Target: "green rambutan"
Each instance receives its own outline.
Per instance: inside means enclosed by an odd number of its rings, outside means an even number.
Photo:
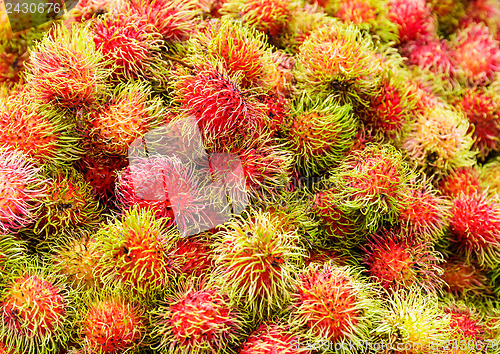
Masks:
[[[354,116],[350,105],[341,105],[331,99],[323,100],[314,100],[304,95],[295,102],[285,140],[288,142],[288,147],[294,154],[295,164],[303,171],[308,171],[316,174],[330,167],[341,159],[347,150],[351,148],[354,142],[353,137],[357,130],[357,121]]]
[[[313,30],[309,36],[299,48],[298,58],[295,73],[297,80],[297,88],[320,98],[330,97],[340,99],[343,103],[366,104],[365,99],[374,95],[380,79],[381,70],[379,61],[375,59],[375,48],[370,36],[362,32],[355,25],[344,25],[340,23],[336,23],[329,26],[325,25]]]
[[[151,296],[166,287],[175,271],[173,263],[173,258],[168,254],[172,251],[174,239],[177,235],[174,229],[166,229],[164,223],[160,220],[155,220],[154,212],[150,210],[141,210],[136,207],[127,211],[122,218],[102,227],[95,235],[96,247],[103,254],[98,263],[102,268],[102,277],[104,282],[109,283],[118,282],[128,289],[143,296]]]
[[[151,337],[157,342],[156,349],[165,352],[180,354],[194,354],[221,351],[226,351],[228,346],[237,342],[246,324],[243,314],[236,308],[230,304],[228,297],[216,285],[200,280],[196,281],[192,278],[181,283],[177,289],[173,289],[158,302],[155,309],[149,312],[152,325]]]
[[[291,320],[294,326],[306,328],[308,337],[311,338],[312,343],[326,341],[343,344],[340,353],[356,353],[355,349],[348,344],[368,340],[374,317],[379,306],[373,287],[359,276],[358,271],[353,268],[336,266],[331,262],[327,262],[322,265],[311,263],[299,276],[299,282],[293,297],[293,310],[291,314]]]
[[[431,243],[420,241],[417,236],[411,233],[392,230],[384,230],[370,237],[367,244],[364,248],[365,255],[364,261],[372,278],[381,285],[384,289],[395,290],[402,288],[407,288],[415,284],[429,291],[434,291],[442,286],[442,282],[439,277],[442,271],[438,264],[443,260],[441,254],[434,250]]]
[[[302,259],[303,249],[300,244],[300,237],[296,230],[286,230],[279,217],[268,212],[251,209],[250,210],[224,224],[221,231],[216,234],[217,241],[214,245],[215,269],[214,274],[223,290],[227,293],[233,303],[243,304],[252,314],[264,316],[281,309],[290,299],[290,295],[295,283],[294,275],[298,272]]]
[[[60,25],[54,28],[52,32],[30,50],[30,58],[28,65],[27,82],[32,86],[35,96],[44,102],[54,104],[64,108],[77,109],[95,104],[106,88],[106,81],[109,77],[111,71],[105,68],[108,64],[103,55],[95,46],[91,32],[88,26],[73,26],[71,31]]]
[[[467,297],[471,294],[477,296],[492,294],[492,290],[489,285],[489,279],[485,270],[481,267],[479,267],[475,261],[468,262],[463,259],[453,255],[440,265],[443,270],[441,277],[445,284],[442,288],[456,297]]]
[[[451,211],[450,225],[450,229],[452,240],[456,245],[459,251],[466,256],[466,260],[475,259],[480,266],[485,266],[493,268],[498,264],[500,257],[500,201],[497,195],[488,196],[486,193],[476,193],[469,194],[461,193],[454,199]]]
[[[0,234],[12,232],[28,226],[35,222],[38,216],[42,201],[46,194],[45,178],[40,174],[40,168],[35,165],[34,161],[21,151],[15,150],[10,150],[2,147],[0,150]]]
[[[477,190],[484,189],[492,193],[496,193],[500,195],[500,157],[495,157],[497,158],[492,159],[485,164],[480,168],[480,183],[482,188],[479,187],[479,181],[478,184]]]
[[[461,22],[463,22],[464,18],[467,18],[471,15],[466,11],[465,6],[468,1],[458,0],[460,1],[448,0],[427,0],[438,22],[438,30],[442,36],[446,37],[453,33],[457,28]]]
[[[12,236],[0,234],[0,288],[4,286],[4,282],[8,279],[11,267],[21,262],[25,255],[26,249],[24,244]]]
[[[480,185],[480,174],[478,170],[475,165],[474,166],[464,167],[457,168],[452,170],[441,179],[439,183],[439,189],[441,193],[447,196],[454,198],[463,193],[468,194],[472,194],[476,192],[480,192],[482,189]]]
[[[426,0],[390,0],[388,4],[389,8],[388,18],[398,26],[398,35],[399,43],[402,44],[415,40],[432,37],[436,37],[436,25],[434,17],[432,16],[431,7],[426,2]]]

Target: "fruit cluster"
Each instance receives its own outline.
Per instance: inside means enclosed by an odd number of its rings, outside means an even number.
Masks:
[[[356,353],[457,354],[500,353],[500,3],[495,0],[82,0],[61,19],[13,34],[6,11],[0,13],[0,354],[237,353],[241,354]]]

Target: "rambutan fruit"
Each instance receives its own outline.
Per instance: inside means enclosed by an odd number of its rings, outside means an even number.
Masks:
[[[162,35],[164,41],[168,43],[180,42],[187,40],[194,31],[198,22],[198,16],[200,12],[198,5],[198,1],[192,0],[132,0],[126,5],[130,9],[132,14],[139,18],[143,18],[150,24],[152,24],[155,30]]]
[[[160,220],[155,220],[154,212],[150,210],[141,210],[136,207],[127,211],[122,218],[102,227],[95,235],[97,247],[102,254],[99,263],[102,267],[102,278],[106,283],[120,282],[126,288],[136,292],[142,296],[151,296],[166,287],[175,271],[172,258],[169,254],[172,250],[176,233],[174,229],[166,229],[164,223]]]
[[[63,21],[67,27],[76,22],[81,23],[89,21],[94,18],[102,15],[106,13],[114,11],[119,4],[119,1],[115,0],[79,0],[77,4],[67,13],[67,18]]]
[[[469,194],[461,193],[454,199],[451,211],[450,226],[449,224],[452,239],[461,253],[465,255],[466,260],[475,259],[479,265],[494,268],[498,263],[500,255],[500,201],[497,195],[493,195],[489,196],[485,193],[476,193]]]
[[[456,168],[452,170],[439,181],[439,189],[442,194],[454,198],[463,193],[468,194],[472,194],[476,192],[480,192],[482,189],[480,183],[480,173],[475,165],[473,166]]]
[[[302,259],[303,249],[300,244],[300,237],[296,230],[291,231],[285,230],[278,216],[258,210],[252,209],[225,223],[222,228],[215,236],[217,240],[214,246],[215,268],[214,274],[223,290],[227,293],[233,303],[243,304],[254,315],[262,316],[283,308],[288,301],[295,282],[294,275],[298,272]]]
[[[160,98],[156,97],[152,97],[152,88],[145,82],[135,82],[133,83],[126,83],[116,86],[107,103],[98,109],[90,112],[85,118],[87,122],[89,132],[90,142],[94,151],[98,151],[102,150],[105,154],[112,155],[127,156],[129,147],[136,139],[141,137],[158,122],[162,113],[162,102]]]
[[[78,343],[83,347],[83,353],[97,353],[108,354],[123,353],[136,350],[141,347],[145,346],[144,340],[146,333],[146,321],[145,310],[138,304],[125,295],[125,289],[116,288],[112,290],[105,288],[98,291],[85,293],[80,302],[83,306],[79,309],[77,322],[78,326],[79,336]]]
[[[443,75],[446,77],[454,78],[457,68],[451,57],[452,53],[447,41],[434,38],[426,40],[425,39],[410,42],[406,44],[402,50],[401,50],[408,59],[406,64],[410,66],[415,66],[425,71],[438,75]]]
[[[473,147],[479,151],[478,158],[484,160],[490,152],[500,150],[500,116],[498,112],[500,105],[500,100],[490,92],[480,88],[475,89],[467,89],[462,98],[457,101],[458,105],[466,115],[469,121],[469,132],[471,132],[474,139]]]
[[[60,25],[55,27],[51,33],[33,47],[30,52],[30,59],[28,63],[27,81],[33,87],[34,95],[45,103],[50,103],[64,108],[77,109],[94,105],[106,88],[106,82],[111,72],[105,68],[108,64],[103,55],[95,46],[91,32],[87,25],[73,26],[71,31]]]
[[[426,354],[433,351],[437,343],[447,343],[451,339],[449,331],[444,330],[450,325],[450,315],[445,314],[441,308],[438,301],[438,297],[436,293],[423,292],[419,287],[415,285],[410,288],[397,290],[387,295],[380,312],[377,325],[374,329],[373,334],[381,343],[392,344],[392,348],[411,348],[403,353],[410,354]]]
[[[485,164],[480,168],[480,181],[481,187],[491,193],[496,193],[500,195],[500,157],[495,157],[497,158],[492,159]],[[477,190],[480,190],[478,182]]]
[[[356,349],[348,344],[367,340],[369,335],[376,312],[379,306],[374,289],[363,279],[359,275],[357,270],[347,266],[341,267],[335,265],[331,262],[327,262],[322,265],[312,263],[299,274],[299,281],[294,294],[292,303],[294,308],[291,313],[291,323],[296,326],[305,328],[312,343],[328,340],[333,343],[342,344],[342,353],[354,353]]]
[[[74,124],[65,112],[48,106],[33,98],[29,90],[25,89],[10,95],[4,105],[0,104],[0,140],[5,144],[23,151],[41,163],[54,164],[64,164],[78,159],[83,152],[78,146],[80,140]]]
[[[0,148],[0,233],[4,234],[15,231],[32,224],[37,219],[39,210],[43,199],[46,195],[46,181],[40,172],[40,168],[35,165],[34,161],[21,151]]]
[[[375,59],[374,45],[368,34],[361,32],[355,25],[344,25],[340,23],[336,23],[329,26],[322,26],[313,30],[309,36],[299,48],[297,64],[295,68],[295,75],[297,79],[297,89],[308,92],[312,96],[324,99],[328,97],[340,99],[342,103],[363,104],[365,98],[370,97],[374,94],[380,80],[380,66],[379,61]]]
[[[329,249],[318,248],[310,250],[308,257],[304,258],[304,264],[307,268],[311,263],[316,263],[321,265],[330,261],[339,266],[358,265],[356,258],[345,249]]]
[[[273,101],[277,101],[270,105],[276,107],[285,106],[283,107],[274,109],[276,117],[270,116],[271,120],[276,120],[279,125],[284,120],[279,118],[288,114],[288,107],[290,103],[289,99],[292,95],[294,77],[293,76],[292,70],[295,65],[295,57],[292,55],[282,50],[276,50],[271,55],[271,59],[274,65],[274,69],[267,78],[267,83],[271,90],[265,96],[263,94],[264,100],[260,100],[268,105]]]
[[[469,17],[469,13],[466,12],[465,6],[468,1],[458,0],[460,1],[448,0],[427,0],[436,19],[437,19],[438,25],[439,34],[446,37],[453,33],[458,28],[459,24],[465,17]]]
[[[427,4],[426,0],[391,0],[388,5],[389,7],[389,11],[388,18],[398,26],[398,35],[399,43],[403,44],[407,42],[424,38],[431,38],[436,36],[436,25],[434,17],[432,16],[431,7]]]
[[[10,271],[10,267],[15,266],[16,264],[20,264],[25,255],[26,249],[24,244],[20,241],[10,235],[4,235],[0,234],[0,288],[4,286],[4,282],[9,279],[8,278]]]
[[[392,230],[382,230],[378,234],[372,235],[364,249],[365,254],[364,261],[372,278],[381,285],[384,289],[395,290],[402,288],[407,288],[415,284],[429,291],[434,291],[442,285],[439,275],[443,272],[438,264],[443,260],[441,254],[435,250],[430,242],[425,242],[418,240],[418,237],[411,233]]]
[[[474,308],[472,304],[467,304],[462,301],[456,301],[456,299],[448,298],[442,304],[444,312],[450,315],[450,321],[449,330],[453,333],[453,337],[463,341],[472,341],[473,343],[484,340],[484,335],[486,330],[481,313]]]
[[[43,204],[40,210],[40,215],[33,228],[34,232],[42,237],[42,239],[50,239],[65,234],[71,233],[76,229],[81,227],[90,229],[97,226],[100,223],[102,215],[102,207],[96,200],[91,186],[86,182],[81,174],[72,167],[62,168],[57,169],[48,167],[43,172],[47,179],[46,187],[47,195],[42,201]]]
[[[294,153],[294,161],[301,171],[311,172],[317,174],[338,162],[351,147],[354,142],[353,138],[357,130],[357,121],[352,111],[352,105],[341,105],[332,99],[320,100],[314,100],[304,95],[295,101],[285,139],[288,143],[288,148]]]
[[[291,328],[291,326],[280,321],[264,322],[255,329],[245,341],[240,348],[239,354],[271,354],[276,353],[287,354],[310,353],[310,350],[304,346],[301,346],[301,342],[304,342],[305,336],[300,332]]]
[[[401,152],[391,145],[385,144],[371,144],[361,151],[355,151],[341,162],[340,166],[334,170],[328,181],[337,191],[337,196],[344,210],[360,213],[364,216],[364,225],[370,232],[374,232],[385,222],[394,223],[399,215],[402,206],[406,204],[409,190],[409,182],[415,178],[415,173],[408,163],[404,161]]]
[[[402,228],[415,236],[419,239],[429,241],[434,243],[442,238],[448,225],[450,204],[449,199],[443,196],[435,189],[428,179],[424,177],[420,180],[415,180],[408,192],[408,201],[400,210],[399,220]]]
[[[453,255],[440,265],[443,270],[441,277],[445,284],[442,288],[456,297],[466,297],[470,295],[480,296],[485,295],[492,294],[492,290],[489,285],[489,279],[485,270],[477,265],[475,261],[468,262],[461,258]]]
[[[178,285],[177,289],[173,289],[157,303],[155,308],[149,313],[153,328],[150,335],[158,343],[153,347],[163,352],[169,352],[183,354],[193,354],[213,352],[227,349],[227,347],[237,342],[247,322],[242,313],[231,304],[227,296],[215,285],[202,280],[195,280],[191,278]]]
[[[66,286],[64,278],[56,273],[53,269],[34,260],[30,260],[12,269],[5,287],[1,289],[0,302],[0,338],[4,339],[6,349],[16,352],[21,348],[23,353],[31,354],[38,353],[55,353],[71,338],[70,329],[73,316],[73,304],[75,292]]]
[[[268,1],[264,0],[252,0],[248,1],[238,0],[230,0],[225,2],[219,11],[220,14],[233,18],[238,18],[244,23],[257,29],[272,38],[278,36],[282,31],[290,15],[291,1],[287,0],[272,0]]]
[[[214,256],[211,247],[212,235],[210,232],[208,232],[186,238],[178,239],[173,251],[169,257],[182,275],[200,277],[204,274],[209,273],[212,271],[214,264]]]
[[[283,93],[270,91],[269,93],[262,95],[257,96],[258,101],[265,105],[265,109],[267,116],[269,120],[266,125],[267,125],[266,131],[267,131],[273,134],[273,136],[278,136],[283,128],[284,122],[289,121],[290,109],[290,101]],[[276,87],[275,89],[281,89]],[[276,75],[280,75],[279,73]]]
[[[408,153],[411,160],[424,170],[438,174],[443,174],[454,168],[472,166],[475,162],[476,151],[471,150],[473,143],[472,135],[469,131],[469,124],[467,119],[461,111],[456,110],[449,106],[439,104],[428,109],[424,112],[418,115],[416,119],[412,124],[411,131],[408,135],[403,143],[403,147]]]
[[[458,68],[457,77],[463,83],[470,86],[485,85],[491,82],[494,78],[495,72],[499,70],[500,66],[500,54],[499,43],[492,35],[487,27],[483,24],[472,24],[467,27],[458,31],[454,37],[450,39],[450,44],[453,50],[452,57]]]

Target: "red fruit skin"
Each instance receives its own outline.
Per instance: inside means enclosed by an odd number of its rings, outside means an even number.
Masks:
[[[254,330],[250,336],[246,340],[240,349],[239,354],[287,354],[310,353],[304,345],[301,348],[299,336],[290,331],[287,326],[282,325],[275,323],[264,323]]]
[[[360,0],[344,0],[340,2],[339,7],[336,13],[335,12],[335,17],[339,17],[342,21],[356,24],[365,23],[375,20],[377,16],[376,9],[372,6],[366,1]]]
[[[418,40],[407,43],[401,51],[408,59],[407,64],[412,66],[416,66],[420,68],[436,74],[444,74],[450,77],[454,77],[456,73],[456,67],[454,63],[451,59],[451,55],[452,53],[447,42],[443,40],[435,39],[428,40]]]
[[[475,168],[471,167],[462,167],[455,170],[451,173],[444,177],[439,183],[439,189],[443,194],[454,198],[458,196],[462,193],[469,194],[473,194],[481,191],[480,183],[479,178],[479,172]]]
[[[180,273],[187,275],[192,275],[198,277],[210,271],[214,264],[210,243],[206,240],[197,237],[195,238],[191,237],[191,238],[180,239],[177,243],[177,247],[173,255],[174,260],[178,259],[179,263]]]
[[[471,293],[480,296],[486,294],[492,294],[492,290],[488,287],[489,279],[485,271],[474,262],[468,263],[456,257],[452,257],[441,265],[443,272],[441,277],[445,283],[445,289],[449,292],[458,297],[464,294]]]
[[[113,194],[117,177],[117,173],[127,166],[128,162],[121,156],[112,157],[106,156],[95,157],[90,154],[87,154],[76,163],[79,170],[83,175],[85,179],[93,188],[96,195],[100,197],[111,197]]]
[[[400,43],[404,43],[418,39],[435,37],[436,25],[430,7],[426,2],[426,0],[393,0],[389,2],[389,11],[388,18],[399,27],[399,39]]]
[[[465,337],[464,340],[484,340],[483,335],[485,331],[484,326],[479,323],[476,319],[472,318],[470,311],[464,310],[457,308],[451,308],[445,309],[445,313],[449,313],[451,317],[450,322],[450,328],[457,331],[457,335]]]

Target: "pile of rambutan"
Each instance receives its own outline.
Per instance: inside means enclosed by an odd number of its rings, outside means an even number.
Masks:
[[[119,354],[123,353],[234,354],[396,353],[417,354],[500,353],[500,2],[496,0],[97,0],[67,1],[62,12],[39,26],[34,14],[22,14],[24,4],[0,0],[0,354]],[[20,18],[35,21],[18,33]]]

